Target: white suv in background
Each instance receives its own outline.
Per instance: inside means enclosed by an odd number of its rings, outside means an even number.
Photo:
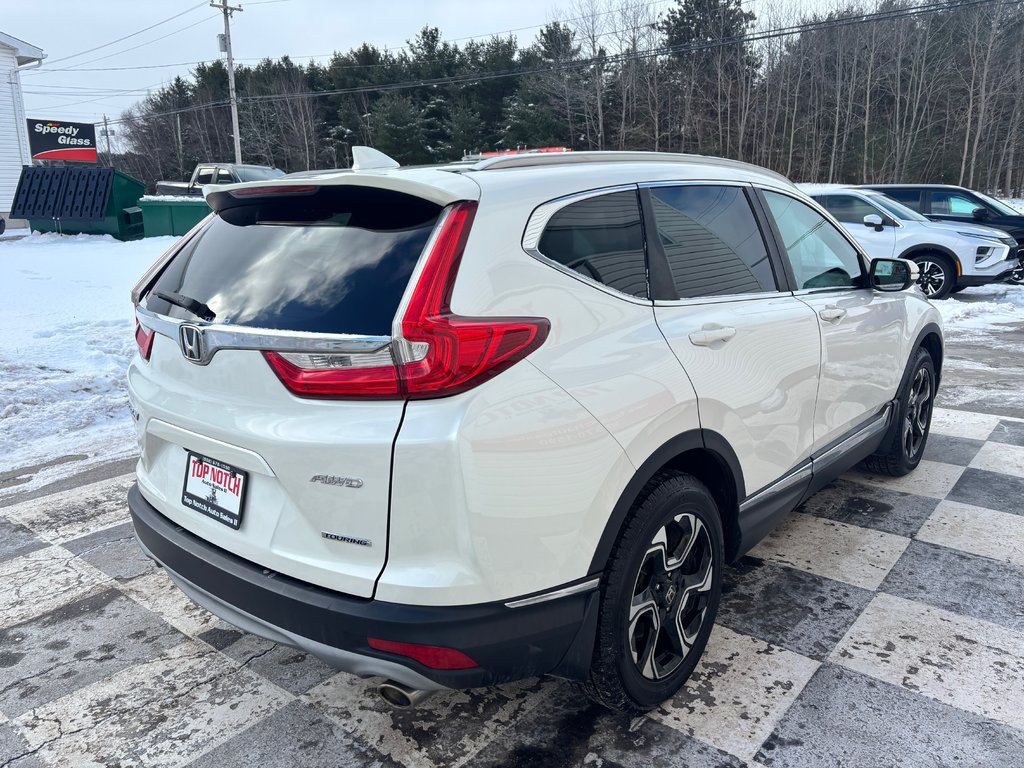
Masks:
[[[1004,231],[965,222],[939,222],[933,221],[878,191],[839,185],[800,184],[800,188],[832,214],[873,258],[897,257],[913,260],[919,267],[919,285],[930,299],[942,299],[956,290],[1005,280],[1018,265],[1018,248],[1016,240]]]
[[[619,711],[644,712],[676,693],[698,662],[715,619],[725,565],[748,550],[794,507],[855,463],[866,459],[874,470],[902,475],[916,468],[924,449],[943,356],[940,317],[914,286],[912,263],[868,257],[831,218],[783,177],[754,166],[710,158],[646,153],[523,155],[405,170],[378,153],[358,147],[353,171],[205,189],[213,213],[154,266],[135,288],[138,350],[127,375],[142,453],[129,503],[140,544],[193,600],[243,629],[304,650],[358,675],[387,677],[379,692],[394,705],[409,706],[434,689],[473,687],[548,673],[580,681],[596,700]]]

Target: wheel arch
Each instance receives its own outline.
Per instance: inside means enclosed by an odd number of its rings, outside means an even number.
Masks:
[[[924,325],[918,333],[913,344],[909,348],[909,352],[904,373],[901,379],[896,395],[902,392],[911,373],[910,368],[910,363],[913,356],[919,348],[925,349],[931,357],[935,370],[937,387],[941,382],[941,374],[944,355],[944,346],[942,333],[940,328],[935,322],[929,322]]]
[[[916,256],[921,256],[931,253],[935,253],[944,256],[952,261],[956,271],[956,277],[959,278],[963,273],[962,262],[955,252],[947,247],[932,243],[927,244],[916,244],[906,249],[898,255],[898,258],[907,259],[912,259]]]
[[[590,573],[598,573],[604,570],[634,504],[647,482],[659,472],[666,469],[673,469],[691,474],[706,485],[717,503],[721,517],[727,562],[735,558],[740,545],[739,503],[745,496],[744,480],[738,458],[726,439],[712,430],[694,429],[676,436],[655,450],[634,474],[617,501],[601,535],[591,563]]]

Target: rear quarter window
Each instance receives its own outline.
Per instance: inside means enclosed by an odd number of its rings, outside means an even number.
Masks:
[[[538,249],[543,256],[590,279],[632,296],[646,298],[648,294],[644,237],[637,192],[631,190],[600,195],[567,205],[551,217],[539,242]]]
[[[409,279],[440,213],[440,206],[406,194],[355,186],[322,186],[314,193],[257,198],[221,211],[176,254],[151,286],[145,302],[149,310],[180,319],[195,319],[191,313],[154,295],[156,291],[181,294],[209,305],[219,323],[281,330],[387,336]]]

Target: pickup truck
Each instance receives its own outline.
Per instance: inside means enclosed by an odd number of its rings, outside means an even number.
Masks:
[[[155,195],[200,196],[204,185],[257,181],[278,178],[285,175],[285,171],[266,166],[226,163],[200,163],[195,169],[190,180],[186,182],[170,181],[157,181]]]

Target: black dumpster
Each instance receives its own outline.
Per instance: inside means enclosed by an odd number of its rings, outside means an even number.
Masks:
[[[142,219],[137,204],[144,191],[144,183],[112,168],[48,167],[24,166],[16,192],[11,213],[12,218],[28,219],[32,230],[70,234],[109,234],[120,240],[131,240],[143,237]]]

